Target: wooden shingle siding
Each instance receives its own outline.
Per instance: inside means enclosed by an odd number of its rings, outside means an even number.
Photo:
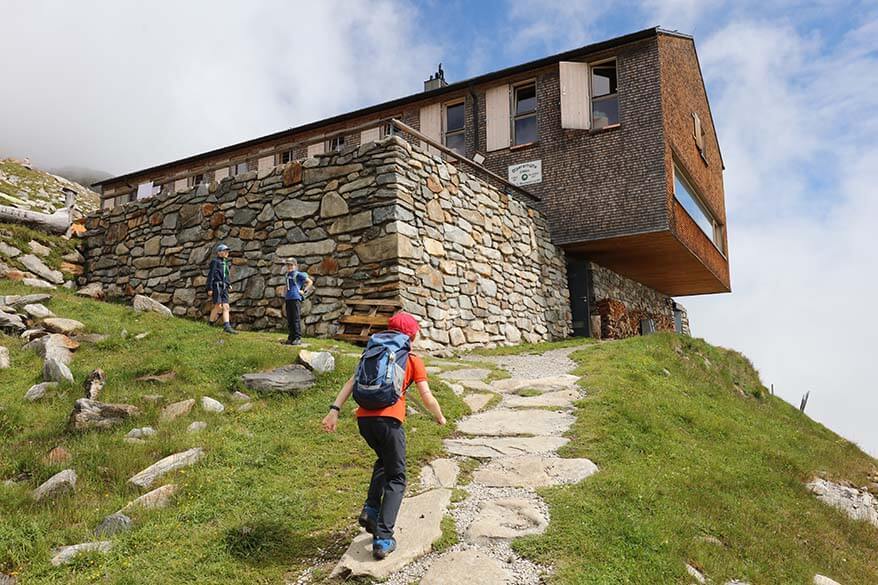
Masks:
[[[511,142],[510,95],[509,84],[505,84],[488,89],[485,96],[486,110],[486,129],[487,133],[486,146],[487,151],[493,151],[509,147]]]
[[[575,62],[559,62],[560,82],[561,127],[567,129],[590,129],[590,118],[589,111],[590,107],[588,75],[589,68],[587,63]]]
[[[442,125],[441,120],[442,109],[441,104],[435,103],[420,108],[420,132],[437,142],[441,142]],[[437,153],[439,151],[425,143],[421,145],[433,153]]]

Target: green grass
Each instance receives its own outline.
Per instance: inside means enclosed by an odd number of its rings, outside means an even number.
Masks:
[[[61,256],[73,251],[76,244],[75,240],[70,240],[38,230],[33,229],[21,224],[0,223],[0,240],[20,250],[22,254],[15,258],[8,258],[0,255],[0,262],[4,262],[11,267],[23,270],[27,270],[19,261],[22,255],[33,253],[28,243],[33,239],[48,247],[51,251],[49,255],[41,258],[48,267],[55,269],[59,269],[62,261]]]
[[[876,468],[876,460],[781,400],[768,395],[750,363],[742,355],[687,338],[661,334],[599,345],[572,354],[589,395],[578,404],[577,419],[562,455],[588,457],[597,463],[601,471],[579,485],[543,490],[553,518],[546,534],[516,541],[514,547],[524,555],[556,567],[551,583],[576,584],[692,583],[683,566],[687,561],[702,568],[715,584],[736,578],[753,583],[809,583],[816,572],[845,583],[878,583],[878,529],[863,522],[855,522],[811,496],[802,484],[816,474],[865,486],[867,474]],[[722,544],[711,543],[706,537],[716,537]]]
[[[366,489],[373,456],[358,435],[351,405],[346,406],[337,435],[327,435],[320,430],[320,421],[337,391],[353,370],[356,358],[339,355],[353,347],[325,340],[307,340],[311,347],[335,347],[338,368],[300,396],[254,396],[256,407],[248,413],[236,413],[228,392],[239,388],[238,375],[294,362],[297,350],[280,344],[278,334],[244,332],[232,338],[202,323],[137,314],[126,307],[79,298],[59,289],[48,305],[56,314],[84,321],[90,332],[110,334],[110,338],[95,345],[82,344],[71,366],[78,385],[61,388],[57,396],[28,404],[21,398],[32,383],[38,382],[41,362],[34,353],[22,351],[20,339],[0,335],[0,343],[10,348],[12,368],[0,371],[0,480],[26,473],[32,477],[22,486],[0,486],[0,571],[17,573],[23,583],[279,583],[288,574],[298,574],[321,549],[335,551],[348,544]],[[92,531],[101,519],[140,494],[125,484],[130,476],[164,456],[197,445],[206,449],[203,461],[160,482],[181,485],[174,504],[168,509],[134,513],[135,529],[115,537],[111,554],[86,556],[67,567],[53,568],[49,563],[51,547],[93,540]],[[65,424],[83,377],[98,366],[109,376],[102,400],[139,405],[144,414],[110,431],[67,432]],[[450,434],[453,424],[440,428],[422,414],[407,422],[409,476],[417,479],[420,465],[442,453],[441,439]],[[157,421],[159,408],[139,397],[159,393],[166,402],[209,395],[227,404],[226,414],[205,414],[198,405],[189,416],[163,425]],[[79,477],[76,494],[50,504],[35,504],[28,494],[41,482],[67,466],[75,469]],[[467,411],[467,407],[442,384],[432,384],[450,422]],[[143,445],[130,445],[120,440],[129,429],[152,424],[160,432]],[[73,460],[67,465],[47,465],[42,457],[58,444],[72,452]],[[137,376],[175,371],[177,379],[165,384],[134,381]],[[21,294],[34,291],[14,283],[0,282],[0,294]],[[192,420],[208,421],[208,429],[194,436],[184,431]],[[139,341],[132,336],[147,330],[151,335]]]
[[[64,198],[61,194],[64,184],[49,173],[35,169],[29,169],[16,162],[8,159],[0,159],[0,205],[12,205],[29,204],[39,201],[50,204],[54,209],[63,208]],[[97,194],[91,194],[87,196],[77,195],[77,206],[84,211],[91,211],[97,208],[99,201]]]

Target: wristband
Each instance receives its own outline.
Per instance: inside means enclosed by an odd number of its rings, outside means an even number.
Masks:
[[[334,404],[332,404],[329,408],[331,409],[329,410],[334,410],[340,413],[341,411],[340,407],[339,407]]]

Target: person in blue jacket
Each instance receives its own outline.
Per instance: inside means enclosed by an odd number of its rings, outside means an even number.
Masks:
[[[208,295],[213,304],[209,319],[210,323],[214,325],[221,311],[223,319],[223,329],[225,333],[232,334],[238,333],[231,327],[229,314],[230,308],[229,302],[230,282],[230,269],[231,263],[229,259],[230,248],[226,245],[221,243],[216,247],[217,257],[211,260],[208,271],[207,284]]]
[[[314,283],[307,273],[298,270],[298,264],[296,258],[288,258],[285,260],[286,270],[285,307],[288,329],[288,338],[284,343],[290,345],[301,345],[301,325],[300,310],[302,302]]]

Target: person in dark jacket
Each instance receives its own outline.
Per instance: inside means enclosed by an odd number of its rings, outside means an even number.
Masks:
[[[285,262],[286,268],[285,307],[288,329],[288,338],[284,343],[290,345],[301,345],[301,325],[300,310],[302,302],[314,283],[307,273],[298,270],[298,264],[296,258],[287,258]]]
[[[230,323],[230,318],[229,314],[230,270],[231,263],[229,259],[230,250],[228,246],[220,243],[217,247],[217,257],[211,260],[208,271],[207,284],[208,295],[213,304],[209,319],[210,323],[214,325],[221,311],[223,319],[223,331],[229,334],[236,334]]]

